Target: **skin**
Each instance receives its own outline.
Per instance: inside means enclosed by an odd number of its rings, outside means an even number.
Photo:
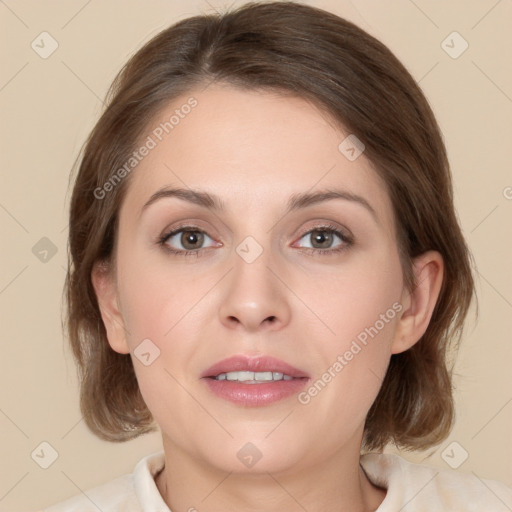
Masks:
[[[266,92],[245,91],[219,84],[174,99],[155,119],[151,129],[168,118],[193,95],[199,103],[134,169],[121,211],[116,250],[116,267],[106,271],[97,265],[92,276],[111,347],[119,353],[131,353],[141,392],[162,433],[166,469],[156,478],[157,487],[171,510],[179,512],[195,507],[199,511],[369,511],[377,509],[387,492],[369,482],[359,465],[364,420],[378,392],[392,354],[409,349],[426,330],[441,287],[444,263],[439,253],[431,251],[416,258],[413,268],[420,284],[411,292],[404,287],[398,252],[392,207],[385,188],[364,154],[350,162],[337,148],[348,133],[333,125],[308,101]],[[376,322],[396,302],[403,309],[305,406],[294,396],[263,407],[250,408],[232,404],[211,393],[199,375],[215,362],[235,354],[276,356],[309,374],[313,383],[345,352],[359,333]],[[206,233],[200,256],[173,256],[156,239],[183,221]],[[375,217],[360,203],[334,198],[285,214],[286,204],[291,194],[339,188],[365,198],[375,211]],[[227,209],[219,212],[176,198],[161,198],[140,212],[153,193],[166,186],[190,188],[219,196]],[[352,246],[336,237],[319,251],[346,245],[344,251],[329,254],[310,253],[316,239],[310,231],[327,223],[353,235]],[[148,337],[161,353],[150,366],[144,366],[132,352]],[[264,249],[260,256],[249,264],[234,250],[249,235]],[[243,466],[236,454],[249,441],[263,454],[252,468]],[[178,235],[167,242],[167,247],[186,250]]]

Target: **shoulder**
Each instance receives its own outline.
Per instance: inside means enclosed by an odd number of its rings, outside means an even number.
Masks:
[[[134,493],[133,476],[130,474],[115,479],[105,484],[85,491],[71,498],[57,504],[44,509],[44,512],[97,512],[98,509],[104,512],[108,512],[116,510],[126,510],[126,512],[139,512],[142,510]]]
[[[512,489],[502,483],[481,478],[475,474],[464,473],[452,470],[435,468],[425,465],[410,462],[395,454],[385,454],[371,453],[361,456],[361,464],[369,479],[376,485],[387,489],[387,494],[381,505],[376,512],[389,512],[399,510],[403,512],[428,512],[447,511],[468,512],[472,511],[501,512],[510,512],[512,508]]]
[[[133,473],[124,475],[104,484],[82,492],[71,498],[49,507],[45,508],[43,512],[99,512],[112,512],[120,510],[124,512],[138,512],[158,510],[162,511],[169,510],[163,501],[154,481],[154,476],[162,469],[164,462],[163,452],[158,452],[145,457],[137,463]]]

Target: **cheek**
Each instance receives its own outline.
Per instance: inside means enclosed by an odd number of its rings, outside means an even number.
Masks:
[[[171,337],[176,326],[182,327],[183,321],[187,322],[191,309],[206,293],[208,289],[204,279],[196,279],[192,270],[188,271],[182,266],[178,272],[165,265],[165,258],[157,254],[139,254],[136,249],[131,256],[118,264],[119,288],[122,299],[122,311],[129,333],[131,348],[142,339],[150,338],[159,346],[166,340]]]
[[[189,368],[194,355],[194,335],[198,331],[200,308],[193,308],[209,288],[203,280],[193,279],[185,272],[170,271],[163,266],[161,259],[140,255],[134,250],[130,257],[118,262],[119,288],[122,299],[122,306],[133,363],[141,394],[158,423],[166,426],[167,430],[172,431],[175,438],[179,438],[184,427],[180,422],[191,416],[205,414],[198,408],[194,409],[195,405],[185,390],[188,388],[186,372],[182,369]],[[176,415],[176,410],[183,411],[183,416]]]
[[[402,289],[402,272],[398,255],[391,251],[367,262],[363,258],[347,272],[341,272],[325,281],[325,286],[302,291],[309,298],[309,303],[323,323],[317,330],[309,329],[316,342],[306,349],[311,359],[317,362],[320,369],[313,379],[312,385],[302,397],[302,404],[310,403],[320,417],[331,415],[332,421],[344,430],[348,427],[347,420],[354,427],[363,421],[381,386],[391,356],[391,347],[402,306],[399,302]],[[342,412],[333,416],[333,411]]]
[[[344,348],[347,342],[359,336],[364,340],[366,330],[375,327],[382,332],[381,339],[388,337],[393,328],[400,305],[397,305],[402,293],[403,283],[402,270],[397,250],[391,246],[376,252],[356,255],[338,271],[330,272],[328,276],[323,273],[310,276],[304,281],[300,292],[301,296],[306,298],[307,305],[319,320],[319,332],[330,350]]]
[[[160,408],[158,396],[162,389],[175,395],[175,401],[183,399],[183,405],[189,405],[190,398],[185,395],[181,397],[183,390],[171,376],[175,376],[182,384],[188,377],[184,369],[191,368],[197,349],[195,341],[200,334],[206,318],[215,309],[207,306],[207,294],[217,280],[216,276],[209,274],[199,278],[193,270],[188,271],[182,264],[177,271],[160,255],[144,254],[135,248],[123,261],[118,262],[119,289],[122,300],[122,311],[127,331],[128,342],[141,391],[147,403],[153,405],[152,411]]]

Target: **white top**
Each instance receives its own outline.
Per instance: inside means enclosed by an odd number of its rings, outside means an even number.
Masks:
[[[440,470],[427,466],[409,462],[397,455],[373,453],[362,455],[360,461],[368,477],[375,485],[387,489],[387,495],[376,512],[510,512],[512,508],[512,488],[495,481],[481,479],[474,474],[468,474],[446,469]],[[161,451],[147,456],[138,462],[133,473],[122,476],[70,499],[45,509],[45,512],[108,512],[171,512],[163,500],[153,478],[164,467],[164,452]]]

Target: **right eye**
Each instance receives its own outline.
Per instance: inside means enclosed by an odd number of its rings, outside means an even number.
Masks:
[[[166,246],[169,251],[175,254],[188,256],[193,254],[198,255],[204,249],[215,246],[215,242],[205,232],[194,226],[184,226],[165,233],[160,237],[159,242],[162,246]],[[202,247],[206,238],[210,239],[214,243],[207,247]]]

